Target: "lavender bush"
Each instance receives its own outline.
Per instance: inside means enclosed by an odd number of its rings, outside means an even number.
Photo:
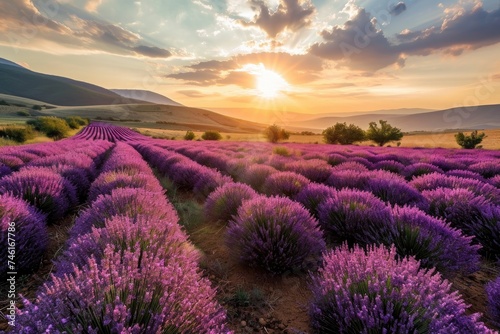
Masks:
[[[35,167],[31,167],[4,177],[0,181],[0,194],[8,194],[22,199],[26,201],[48,215],[48,222],[59,219],[71,208],[78,203],[75,188],[68,180],[54,172],[43,168]]]
[[[207,280],[200,277],[195,262],[183,254],[172,253],[169,258],[164,259],[142,250],[134,245],[125,251],[115,252],[113,245],[107,245],[100,265],[92,257],[83,270],[76,269],[73,275],[52,278],[40,291],[34,304],[24,299],[25,307],[18,312],[16,328],[20,333],[181,333],[230,333],[225,324],[225,312],[215,301],[215,293]]]
[[[431,164],[425,163],[415,163],[413,164],[405,167],[405,168],[402,173],[406,178],[407,180],[411,180],[415,177],[421,176],[426,174],[437,173],[441,173],[439,174],[445,173],[440,168]]]
[[[127,216],[132,218],[136,218],[141,215],[148,215],[157,219],[168,221],[178,221],[177,215],[172,205],[165,200],[160,202],[157,193],[153,193],[142,189],[124,188],[120,188],[112,191],[110,195],[99,196],[92,204],[89,208],[83,211],[76,220],[74,225],[70,232],[70,236],[73,238],[86,233],[90,232],[92,227],[102,228],[106,219],[116,216]]]
[[[257,191],[263,191],[263,186],[268,176],[272,174],[278,173],[278,170],[270,166],[257,164],[255,164],[248,167],[245,171],[241,179],[242,182],[247,184]]]
[[[493,259],[500,256],[500,208],[492,203],[483,196],[479,196],[468,190],[464,189],[455,189],[439,188],[434,190],[426,191],[422,193],[430,203],[429,212],[432,215],[443,218],[450,222],[452,226],[462,229],[467,234],[475,236],[477,241],[483,246],[482,253]]]
[[[314,183],[310,183],[303,188],[297,195],[295,198],[295,200],[303,205],[316,218],[318,218],[318,213],[317,209],[320,204],[336,194],[336,190],[333,188],[323,184]]]
[[[247,263],[251,266],[260,267],[272,273],[277,274],[305,266],[307,260],[315,260],[326,247],[316,221],[303,206],[287,198],[277,197],[258,197],[244,202],[238,210],[237,216],[230,222],[227,232],[227,241],[229,246],[243,262]]]
[[[394,222],[394,226],[389,234],[387,231],[381,231],[380,238],[387,245],[394,244],[399,255],[403,257],[412,256],[419,260],[422,267],[429,268],[435,267],[438,271],[447,275],[454,275],[458,273],[467,274],[471,274],[479,269],[480,259],[478,251],[480,246],[472,244],[472,237],[466,236],[458,229],[451,228],[449,224],[442,220],[429,216],[419,209],[412,207],[401,207],[395,206],[392,211]]]
[[[421,269],[419,262],[412,258],[398,260],[395,248],[388,250],[383,246],[370,248],[366,251],[356,246],[351,250],[346,246],[324,254],[324,265],[312,279],[313,300],[310,309],[312,325],[315,333],[437,333],[441,334],[456,333],[495,333],[478,320],[480,314],[466,315],[467,307],[459,294],[451,289],[451,284],[441,278],[440,274]]]
[[[305,177],[299,174],[292,172],[278,172],[268,176],[263,186],[264,191],[266,194],[271,196],[274,195],[284,196],[292,198],[296,196],[310,181]]]
[[[322,183],[328,179],[332,171],[332,168],[326,161],[317,159],[312,159],[310,160],[300,160],[289,164],[284,167],[284,170],[294,172],[304,176],[310,180],[314,182]]]
[[[381,230],[388,230],[391,225],[392,218],[390,209],[380,200],[371,193],[357,190],[343,189],[334,194],[334,196],[321,203],[318,207],[318,213],[320,225],[327,235],[332,241],[346,241],[351,245],[357,243],[368,245],[374,243],[380,243],[378,236]]]
[[[0,195],[0,247],[2,250],[0,257],[0,277],[3,281],[8,272],[16,272],[20,274],[24,274],[37,269],[48,245],[48,235],[45,224],[45,217],[23,200],[7,195]],[[15,240],[15,269],[8,269],[8,250],[9,232],[13,240]]]
[[[257,193],[252,188],[247,185],[239,183],[226,183],[226,184],[218,188],[210,194],[205,203],[204,208],[205,216],[214,221],[221,220],[219,221],[227,222],[232,219],[233,216],[237,214],[238,209],[245,200],[248,200],[256,197]]]

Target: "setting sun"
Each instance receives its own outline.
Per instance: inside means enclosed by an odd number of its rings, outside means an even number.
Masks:
[[[264,70],[256,75],[257,79],[256,84],[256,88],[259,96],[265,98],[271,99],[277,97],[279,93],[287,89],[289,85],[283,77],[275,72],[268,70]]]

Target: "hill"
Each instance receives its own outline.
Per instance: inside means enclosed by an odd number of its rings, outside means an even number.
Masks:
[[[367,128],[370,122],[382,119],[387,120],[390,124],[400,128],[404,131],[408,132],[417,131],[440,131],[454,129],[489,129],[500,128],[500,105],[483,105],[485,106],[465,107],[461,107],[423,113],[406,115],[390,114],[369,114],[356,116],[340,117],[321,117],[303,121],[291,122],[290,125],[295,126],[301,126],[305,128],[311,128],[319,130],[323,129],[338,122],[354,123],[364,129]]]
[[[123,97],[130,99],[135,99],[157,104],[179,106],[183,105],[163,95],[150,91],[146,90],[130,89],[111,89],[109,90]]]
[[[66,106],[88,105],[119,104],[139,102],[145,103],[142,101],[126,99],[119,95],[104,88],[92,84],[63,77],[44,74],[35,72],[27,69],[7,60],[0,58],[0,76],[2,79],[0,82],[0,94],[12,95],[42,101],[45,103]]]

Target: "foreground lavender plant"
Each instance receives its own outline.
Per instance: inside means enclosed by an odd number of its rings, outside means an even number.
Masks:
[[[207,280],[200,277],[195,262],[181,253],[173,253],[167,260],[142,250],[139,245],[135,245],[124,251],[115,251],[113,245],[107,245],[99,265],[92,257],[83,270],[76,269],[73,275],[60,278],[54,277],[41,289],[34,304],[24,299],[25,308],[18,311],[16,330],[20,333],[227,333],[230,331],[225,327],[225,312],[215,301],[215,292]]]
[[[228,244],[241,260],[252,266],[261,267],[273,273],[281,273],[291,269],[303,267],[307,258],[316,259],[326,247],[316,221],[306,209],[299,204],[287,198],[277,197],[258,197],[244,202],[238,210],[238,214],[230,224],[227,231],[227,240]]]
[[[20,274],[26,273],[37,269],[48,245],[48,234],[46,228],[45,217],[23,200],[7,195],[0,195],[0,247],[2,250],[0,254],[0,277],[4,279],[8,272],[17,272]],[[9,231],[11,236],[11,240],[15,240],[15,268],[8,269],[8,251]]]
[[[455,333],[495,333],[478,320],[480,314],[466,315],[467,307],[458,293],[451,290],[451,284],[432,271],[422,270],[418,262],[412,258],[397,260],[395,247],[387,250],[384,246],[369,248],[367,252],[356,245],[353,250],[345,246],[324,254],[324,266],[312,278],[313,299],[310,310],[312,325],[316,333],[436,333],[442,334]]]

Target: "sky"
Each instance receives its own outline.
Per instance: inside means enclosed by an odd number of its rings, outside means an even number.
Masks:
[[[109,88],[144,89],[160,93],[188,106],[212,108],[252,108],[311,113],[327,113],[406,108],[444,109],[452,107],[500,103],[500,0],[435,1],[431,0],[213,0],[0,0],[0,57],[16,62],[34,71],[64,76]]]

